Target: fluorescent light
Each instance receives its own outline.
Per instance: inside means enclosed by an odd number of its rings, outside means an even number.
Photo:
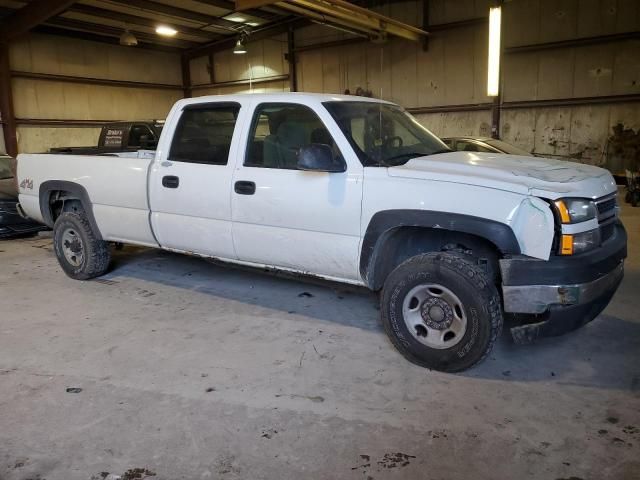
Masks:
[[[238,23],[243,23],[247,21],[248,20],[244,17],[240,15],[228,15],[230,16],[222,17],[226,20]]]
[[[158,25],[155,30],[157,34],[171,37],[177,34],[179,32],[173,28],[168,26],[162,25]]]
[[[499,95],[500,60],[501,11],[501,7],[492,7],[489,13],[489,34],[488,57],[488,73],[487,96],[495,96]]]

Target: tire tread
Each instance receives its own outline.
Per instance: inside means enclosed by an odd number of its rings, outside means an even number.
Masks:
[[[405,275],[405,271],[419,268],[427,263],[436,264],[445,264],[451,269],[463,276],[475,286],[485,296],[487,311],[490,321],[490,336],[484,352],[481,356],[469,362],[443,369],[448,372],[459,372],[477,365],[486,359],[491,352],[502,330],[503,320],[500,296],[495,286],[481,267],[458,255],[444,252],[432,252],[414,256],[408,259],[397,267],[387,278],[381,297],[381,307],[383,325],[388,337],[399,352],[409,361],[417,365],[427,368],[434,368],[427,362],[406,349],[395,335],[388,317],[388,312],[384,305],[386,295],[385,291],[389,289],[391,284],[395,283],[397,277]]]

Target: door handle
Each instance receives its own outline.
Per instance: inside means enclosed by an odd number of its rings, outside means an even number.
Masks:
[[[162,185],[167,188],[178,188],[179,184],[179,177],[175,176],[166,176],[162,177]]]
[[[247,195],[251,195],[255,194],[256,186],[254,182],[248,181],[236,181],[234,187],[234,189],[237,194]]]

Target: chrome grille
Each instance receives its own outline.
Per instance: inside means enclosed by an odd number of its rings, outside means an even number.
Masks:
[[[598,221],[600,230],[601,240],[603,243],[612,236],[615,230],[614,226],[618,215],[618,211],[617,194],[615,193],[595,200],[598,216]]]

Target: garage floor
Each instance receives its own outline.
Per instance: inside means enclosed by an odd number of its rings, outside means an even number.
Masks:
[[[217,266],[205,260],[132,247],[117,253],[114,270],[104,278],[88,282],[72,281],[62,274],[52,252],[50,238],[0,242],[0,480],[60,480],[151,477],[155,480],[210,479],[633,479],[640,479],[640,209],[624,208],[623,218],[630,234],[630,256],[623,285],[604,315],[579,332],[524,348],[512,345],[506,332],[491,357],[478,368],[460,375],[434,373],[409,364],[392,348],[379,324],[376,297],[368,292],[330,284],[309,283]]]

